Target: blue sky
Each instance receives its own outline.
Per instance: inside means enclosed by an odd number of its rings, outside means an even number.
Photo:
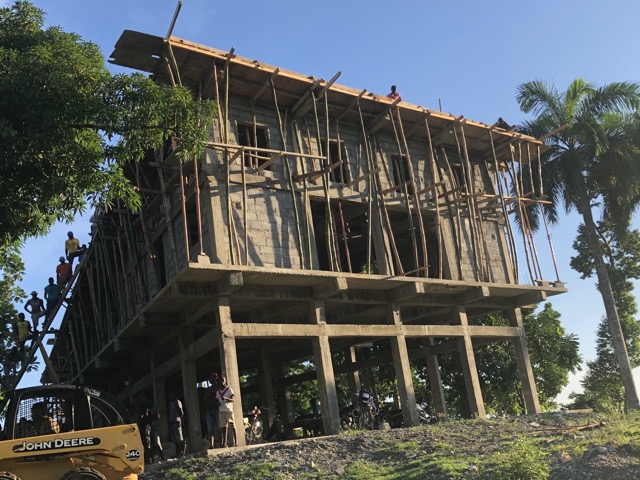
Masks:
[[[621,80],[640,81],[640,63],[638,59],[640,2],[629,0],[578,0],[522,2],[489,0],[450,2],[356,0],[346,1],[303,2],[299,0],[226,2],[207,0],[184,0],[173,35],[225,50],[234,47],[237,54],[294,71],[327,79],[341,70],[340,84],[386,95],[391,84],[396,84],[405,101],[437,110],[440,100],[445,111],[490,124],[502,117],[511,124],[525,120],[514,99],[517,85],[538,78],[563,89],[578,75],[598,85]],[[167,33],[177,0],[37,0],[33,3],[47,12],[46,25],[57,25],[99,45],[106,58],[124,29],[130,29],[163,36]],[[551,301],[560,312],[567,331],[578,334],[585,359],[595,356],[595,330],[605,311],[593,281],[582,281],[568,266],[579,218],[573,213],[551,229],[561,278],[571,291]],[[24,252],[27,265],[25,290],[42,290],[62,253],[68,226],[58,225],[47,238],[29,240]],[[86,216],[71,228],[82,243],[88,242],[89,225]],[[546,260],[545,279],[556,279],[550,262]],[[38,383],[39,374],[26,376],[23,385]],[[538,235],[537,247],[547,253],[546,238]],[[0,0],[0,5],[9,5],[8,0]]]

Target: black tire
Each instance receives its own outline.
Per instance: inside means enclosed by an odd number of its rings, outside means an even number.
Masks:
[[[68,471],[60,480],[106,480],[105,476],[97,470],[87,467],[82,467],[72,470]]]
[[[4,471],[6,472],[0,472],[0,480],[20,480],[20,478],[14,474]]]

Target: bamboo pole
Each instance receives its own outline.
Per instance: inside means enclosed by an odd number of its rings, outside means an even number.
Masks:
[[[460,245],[458,261],[459,263],[460,279],[463,279],[462,274],[462,269],[461,265],[462,263],[463,247],[466,251],[466,241],[463,246],[463,231],[462,219],[460,213],[460,197],[458,194],[457,181],[447,155],[446,151],[442,145],[441,147],[441,152],[445,161],[445,165],[449,176],[451,188],[449,192],[455,205],[455,211],[458,229],[458,237],[460,240]],[[472,248],[472,253],[474,256],[474,262],[478,262],[475,257],[475,252]],[[476,273],[476,280],[477,278],[477,270]],[[467,230],[465,225],[465,231]]]
[[[361,131],[363,145],[364,144],[367,169],[367,219],[368,227],[367,250],[366,271],[368,275],[372,273],[371,263],[372,257],[372,229],[373,192],[375,181],[373,177],[373,172],[372,168],[373,162],[369,142],[360,105],[359,98],[357,98],[356,100],[362,133]]]
[[[326,213],[325,220],[325,228],[327,243],[327,251],[330,267],[332,271],[336,271],[338,269],[336,266],[338,262],[336,258],[334,246],[335,244],[333,237],[333,223],[331,207],[331,198],[326,178],[326,174],[322,174],[323,190],[325,198],[325,209]],[[320,149],[321,145],[321,137],[319,119],[315,96],[312,92],[311,97],[316,129],[316,135],[318,148]],[[328,141],[327,139],[326,151],[326,163],[330,164],[329,157]],[[323,162],[320,160],[322,168],[324,168]],[[329,137],[329,132],[327,132],[327,138]]]
[[[397,275],[403,276],[405,273],[395,241],[393,229],[385,202],[381,192],[381,186],[379,183],[375,186],[378,188],[378,202],[381,215],[384,215],[381,225],[386,225],[389,241],[392,251],[393,257],[396,262],[398,270]],[[377,158],[379,153],[381,159],[380,163],[384,165],[384,160],[379,143],[374,135],[375,148],[374,157]],[[380,181],[379,175],[376,175],[376,180]]]
[[[305,213],[303,217],[305,222],[306,242],[306,252],[307,268],[312,269],[312,257],[311,234],[311,228],[309,216]],[[298,153],[304,153],[304,149],[302,137],[297,120],[292,120],[293,138],[296,143],[296,149]],[[311,212],[310,199],[308,193],[308,184],[306,176],[303,176],[303,202],[305,206],[305,212]],[[299,163],[302,174],[306,175],[305,159],[301,157],[296,157],[299,159]],[[308,126],[306,126],[307,130],[308,133]]]
[[[468,219],[471,232],[472,242],[472,247],[474,254],[474,258],[476,262],[476,280],[485,280],[483,254],[481,246],[479,227],[474,206],[474,200],[473,193],[475,193],[472,167],[469,161],[466,150],[460,143],[455,125],[453,126],[453,133],[457,146],[459,159],[462,167],[465,191],[464,200],[466,201],[468,212]]]
[[[417,271],[421,268],[419,257],[417,241],[411,208],[411,204],[408,189],[408,179],[405,178],[403,160],[403,155],[397,130],[393,116],[393,112],[390,112],[390,117],[396,143],[398,150],[398,162],[397,166],[400,183],[407,211],[407,215],[412,246],[412,252],[414,259],[414,269],[411,271]],[[408,149],[406,160],[409,166],[409,169],[412,169],[410,157],[408,155]],[[415,192],[418,190],[414,188],[413,192],[415,197]],[[420,212],[418,208],[417,213],[420,217]]]
[[[155,291],[159,291],[158,287],[160,283],[159,274],[156,262],[153,260],[156,258],[149,231],[144,212],[146,207],[142,205],[139,212],[141,225],[144,239],[150,259],[151,266],[153,273],[153,279],[155,284],[152,284],[151,288]],[[140,173],[140,166],[137,162],[135,166],[136,171],[135,171],[136,183],[139,189],[141,188]]]
[[[336,224],[333,213],[332,207],[329,201],[329,214],[327,217],[331,233],[333,253],[335,264],[335,271],[342,271],[341,259],[340,259],[338,238],[337,237]],[[328,105],[328,96],[324,96],[326,144],[327,167],[331,168],[330,149],[330,123]],[[323,184],[325,185],[326,195],[330,200],[330,192],[331,174],[328,170],[323,176]],[[315,95],[313,92],[314,102],[316,101]],[[340,145],[338,145],[338,150],[340,150]]]
[[[424,267],[426,267],[426,277],[428,277],[429,269],[428,271],[429,264],[428,249],[427,236],[424,224],[421,210],[418,195],[417,196],[418,187],[413,170],[413,165],[409,150],[407,139],[405,135],[400,113],[400,109],[396,110],[398,119],[399,129],[402,136],[404,146],[407,156],[411,186],[413,191],[412,197],[417,216],[422,245],[422,251],[424,262]]]
[[[469,179],[472,190],[472,199],[471,197],[474,219],[476,219],[478,224],[479,246],[482,245],[481,258],[484,257],[484,276],[483,280],[488,281],[494,281],[490,264],[489,256],[486,239],[486,232],[484,228],[484,221],[481,210],[479,210],[475,196],[475,181],[473,173],[473,167],[470,161],[464,126],[464,124],[460,124],[459,128],[461,132],[463,149],[465,160],[469,170]]]
[[[425,128],[427,140],[427,146],[431,175],[434,188],[435,206],[436,215],[435,216],[435,223],[438,251],[438,278],[443,279],[443,236],[440,213],[440,203],[438,199],[437,179],[436,166],[428,119],[429,113],[425,112]]]
[[[177,272],[178,270],[177,245],[176,247],[175,237],[171,215],[171,207],[167,192],[167,187],[162,169],[158,166],[157,170],[160,182],[162,199],[164,212],[165,224],[166,222],[170,250],[171,254],[174,271]]]
[[[517,250],[509,216],[506,205],[503,190],[503,183],[501,179],[501,176],[494,144],[493,135],[489,130],[489,134],[495,171],[496,171],[497,189],[503,214],[505,219],[505,226],[507,231],[508,247],[510,251],[513,264],[514,264],[515,282],[518,284],[519,270]]]
[[[516,174],[512,174],[511,168],[508,164],[506,170],[510,177],[512,184],[516,190],[516,194],[518,198],[516,201],[518,209],[522,218],[524,213],[526,216],[526,208],[524,212],[521,200],[520,202],[521,195]],[[532,283],[534,282],[534,275],[531,268],[531,264],[527,242],[527,239],[524,224],[522,226],[523,247],[525,254],[525,258],[527,263],[527,267]],[[512,161],[511,163],[515,171],[515,158],[513,150],[510,149]]]
[[[300,260],[301,268],[304,269],[305,262],[305,258],[302,239],[300,229],[300,219],[296,191],[288,156],[285,156],[284,161],[285,173],[287,177],[291,194],[295,223],[295,228],[298,251],[300,252]],[[270,79],[275,108],[278,120],[279,130],[283,148],[283,150],[286,150],[287,143],[283,124],[279,108],[275,86],[273,79]]]

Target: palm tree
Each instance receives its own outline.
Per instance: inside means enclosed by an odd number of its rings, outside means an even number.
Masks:
[[[640,200],[640,130],[637,110],[640,106],[640,86],[634,83],[624,82],[611,83],[598,88],[578,77],[571,83],[566,91],[559,93],[555,87],[540,81],[524,83],[518,87],[517,98],[522,112],[534,114],[534,120],[525,123],[522,129],[537,137],[553,132],[545,141],[550,148],[542,157],[544,193],[554,202],[548,212],[549,221],[557,221],[557,205],[562,202],[567,213],[575,208],[582,216],[594,261],[599,290],[602,296],[625,392],[627,409],[640,409],[640,403],[636,389],[606,265],[601,248],[592,210],[599,206],[606,217],[614,219],[619,229],[625,229],[629,226],[631,217]]]

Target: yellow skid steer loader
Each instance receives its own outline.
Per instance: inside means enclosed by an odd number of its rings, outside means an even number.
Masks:
[[[0,440],[0,480],[136,480],[144,468],[144,457],[143,446],[138,427],[132,420],[129,414],[115,398],[107,393],[88,387],[68,385],[49,385],[16,390],[8,394],[8,405],[4,417],[4,426]]]

